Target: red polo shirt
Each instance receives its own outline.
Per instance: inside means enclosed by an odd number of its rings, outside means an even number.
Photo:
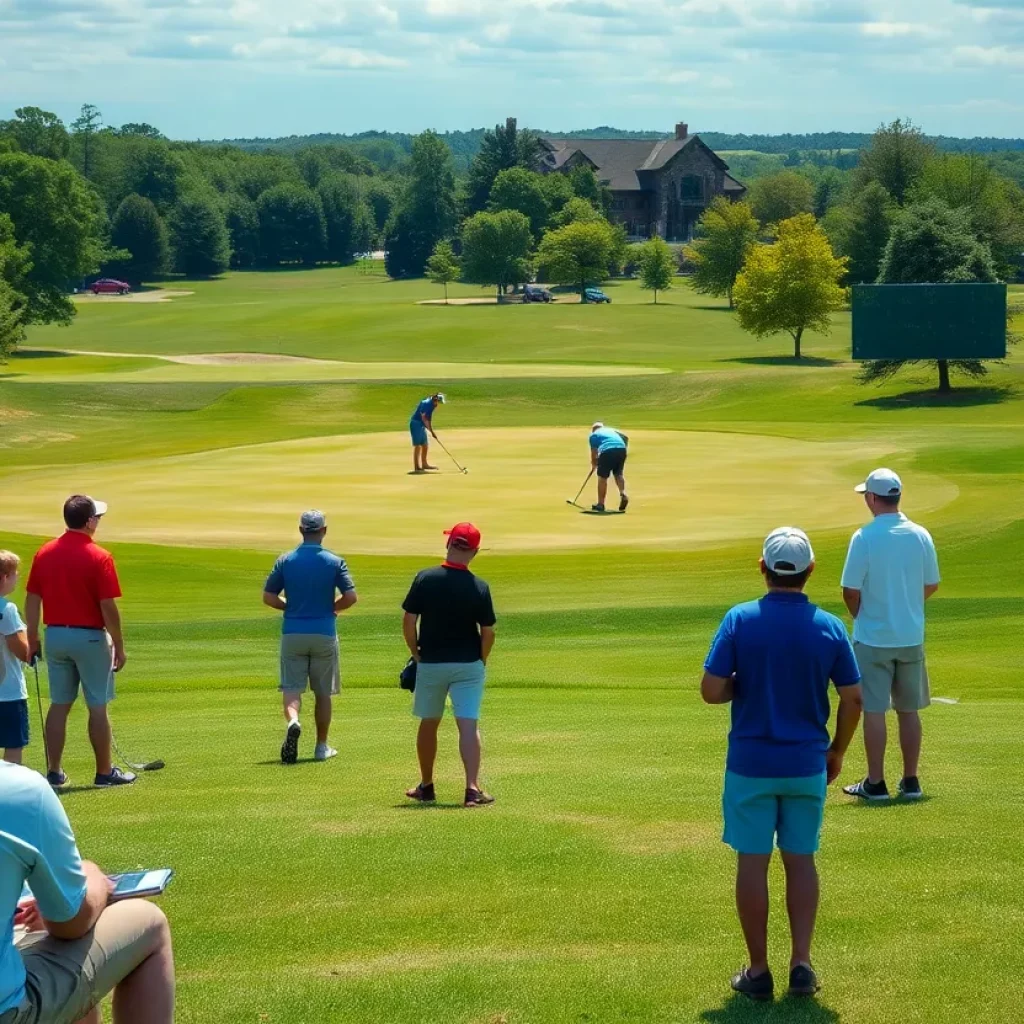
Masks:
[[[122,597],[112,554],[94,543],[91,537],[83,533],[68,531],[58,538],[45,544],[35,555],[26,587],[27,592],[41,597],[43,605],[44,624],[99,629],[105,628],[99,601]]]

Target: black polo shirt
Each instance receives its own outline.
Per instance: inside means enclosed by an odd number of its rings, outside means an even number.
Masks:
[[[404,611],[419,616],[419,641],[421,661],[425,663],[470,663],[481,659],[481,643],[479,627],[493,627],[496,621],[488,584],[466,568],[445,563],[418,573],[403,604]]]

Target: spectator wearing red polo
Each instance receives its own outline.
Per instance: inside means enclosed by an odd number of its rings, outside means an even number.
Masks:
[[[30,658],[40,653],[40,618],[46,625],[46,650],[51,703],[46,722],[47,779],[55,789],[69,784],[62,767],[68,715],[81,687],[88,710],[88,734],[96,759],[95,786],[115,786],[135,782],[135,776],[112,765],[111,752],[112,739],[107,706],[115,697],[114,674],[127,662],[117,601],[121,591],[112,555],[94,543],[93,537],[108,506],[85,495],[74,495],[64,503],[63,515],[67,530],[62,536],[44,545],[35,555],[27,583],[26,610]]]

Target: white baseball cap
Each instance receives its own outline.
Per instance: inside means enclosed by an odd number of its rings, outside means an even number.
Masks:
[[[777,575],[797,575],[807,570],[814,561],[814,553],[809,539],[805,532],[796,527],[781,527],[771,532],[765,540],[763,548],[763,557],[766,567]]]
[[[870,473],[864,482],[858,485],[853,489],[858,493],[870,493],[878,496],[892,498],[899,497],[902,493],[902,483],[900,477],[893,471],[887,468],[878,468]]]
[[[437,399],[440,404],[446,404],[446,395],[441,392],[436,392],[432,397]]]
[[[94,508],[94,517],[101,517],[107,513],[108,509],[107,503],[103,501],[89,497],[89,499],[92,503]]]

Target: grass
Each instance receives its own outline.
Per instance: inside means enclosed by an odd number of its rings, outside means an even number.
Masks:
[[[860,1024],[1016,1019],[1016,937],[1024,924],[1017,771],[1024,705],[1018,677],[1024,577],[1024,421],[1019,360],[993,373],[997,402],[861,404],[914,390],[906,378],[876,390],[854,384],[844,321],[811,351],[835,366],[746,363],[775,353],[739,333],[731,316],[682,290],[656,310],[631,283],[616,288],[611,308],[416,307],[435,290],[423,283],[394,284],[344,271],[232,276],[167,305],[84,305],[72,329],[33,330],[30,345],[150,354],[267,351],[272,332],[290,324],[286,352],[330,360],[627,364],[674,371],[642,377],[456,380],[437,427],[472,473],[408,478],[404,420],[436,378],[309,383],[250,380],[138,381],[138,360],[91,356],[16,358],[0,383],[0,544],[27,555],[57,527],[60,498],[81,485],[113,502],[103,529],[121,567],[130,659],[113,712],[119,740],[134,758],[164,757],[169,767],[125,792],[76,791],[63,798],[85,852],[113,870],[170,864],[178,875],[162,902],[174,925],[183,1023],[448,1022],[455,1024],[578,1024],[785,1021]],[[719,800],[727,714],[701,704],[696,688],[702,657],[725,607],[758,593],[757,536],[783,520],[810,526],[819,561],[811,596],[835,612],[846,538],[862,512],[848,486],[876,461],[892,461],[908,481],[908,508],[935,533],[945,581],[929,610],[933,693],[959,700],[926,712],[925,803],[865,809],[831,793],[821,859],[824,897],[815,959],[826,986],[818,1003],[757,1008],[727,998],[725,980],[744,958],[731,903],[732,857],[719,841]],[[400,792],[416,779],[408,696],[397,689],[399,606],[413,572],[432,560],[442,526],[466,513],[479,518],[486,535],[478,571],[491,582],[501,622],[484,711],[485,778],[499,802],[484,812],[449,811],[460,785],[451,723],[442,731],[438,809],[406,808]],[[323,500],[331,519],[331,540],[349,559],[361,600],[341,624],[345,691],[337,706],[337,761],[282,768],[275,672],[278,621],[258,600],[273,554],[289,544],[299,508]],[[597,415],[635,435],[630,468],[636,505],[621,519],[590,519],[564,506],[587,470],[581,435]],[[90,777],[81,709],[73,716],[67,768],[77,782]],[[785,917],[775,873],[772,958],[785,965]],[[858,737],[844,776],[864,770]],[[553,317],[524,329],[523,314]]]

